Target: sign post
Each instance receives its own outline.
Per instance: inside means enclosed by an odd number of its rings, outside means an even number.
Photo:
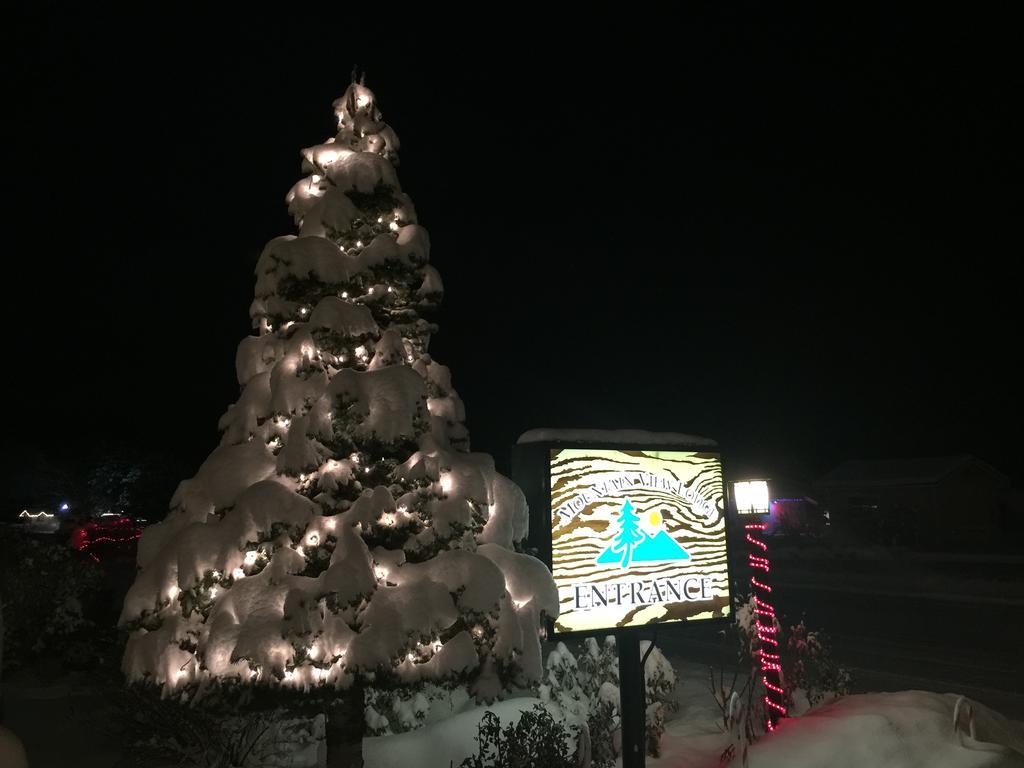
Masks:
[[[518,446],[516,481],[525,489],[531,509],[540,511],[531,524],[531,543],[550,567],[559,594],[560,612],[551,629],[553,637],[616,635],[619,658],[623,768],[644,768],[646,751],[646,701],[639,639],[656,625],[662,631],[672,626],[727,619],[731,611],[727,548],[725,498],[720,456],[712,440],[695,445],[665,438],[686,437],[646,433],[647,442],[616,440],[616,433],[601,433],[602,439],[589,441],[548,439],[536,445]],[[541,472],[546,483],[535,482]]]
[[[620,701],[622,759],[623,768],[645,768],[646,756],[645,732],[646,728],[646,697],[644,672],[641,665],[640,641],[636,633],[630,632],[617,637],[617,644],[619,655]]]

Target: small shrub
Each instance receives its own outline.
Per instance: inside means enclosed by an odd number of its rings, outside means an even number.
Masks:
[[[808,630],[803,619],[799,624],[790,627],[786,637],[781,660],[785,672],[787,697],[794,714],[800,714],[807,709],[847,694],[850,688],[851,676],[848,670],[836,662],[832,655],[831,645],[828,638],[824,633]]]
[[[479,725],[477,755],[465,758],[459,768],[570,768],[575,768],[576,762],[571,744],[575,742],[563,723],[554,719],[544,704],[537,704],[530,710],[524,711],[517,723],[508,725],[502,730],[500,720],[491,710],[485,713]]]
[[[5,670],[45,662],[57,662],[80,667],[94,664],[101,653],[98,647],[107,641],[111,632],[98,630],[93,620],[104,586],[104,575],[99,565],[52,537],[46,539],[11,530],[0,535],[0,597],[2,601],[5,629],[3,662]]]
[[[661,753],[661,738],[664,732],[666,716],[678,708],[678,702],[673,698],[677,680],[674,670],[666,657],[655,647],[649,654],[644,665],[646,717],[646,749],[649,756],[658,757]],[[648,641],[641,641],[641,653],[646,655],[649,645]]]
[[[763,684],[758,659],[759,642],[755,626],[756,620],[754,597],[737,598],[734,622],[722,632],[723,646],[735,661],[730,663],[725,657],[718,667],[709,667],[709,687],[722,714],[722,728],[732,736],[733,742],[723,757],[746,754],[748,747],[763,734],[766,716],[763,701],[766,691]],[[799,716],[816,705],[848,693],[851,680],[850,673],[833,659],[827,636],[820,632],[809,631],[803,621],[787,629],[773,618],[782,669],[780,679],[790,716]]]

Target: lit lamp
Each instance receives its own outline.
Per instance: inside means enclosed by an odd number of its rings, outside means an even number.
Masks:
[[[770,501],[767,480],[751,480],[733,483],[734,497],[737,513],[742,515],[761,514],[768,514],[770,510]]]
[[[745,538],[749,545],[748,560],[757,641],[756,660],[760,668],[765,692],[763,697],[766,729],[773,731],[780,718],[786,715],[785,693],[781,683],[781,663],[770,581],[770,564],[767,554],[768,547],[763,538],[767,524],[755,517],[754,521],[744,524]],[[770,511],[770,499],[766,480],[751,480],[733,483],[733,495],[737,514],[754,516],[767,515]]]

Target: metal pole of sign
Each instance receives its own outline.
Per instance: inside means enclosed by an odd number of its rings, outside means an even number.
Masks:
[[[619,649],[620,704],[622,751],[622,768],[645,768],[646,747],[645,749],[646,710],[644,672],[641,666],[640,640],[635,632],[625,632],[618,636]]]

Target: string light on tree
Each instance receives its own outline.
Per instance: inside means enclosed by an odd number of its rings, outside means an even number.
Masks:
[[[140,549],[140,570],[125,599],[121,622],[129,634],[124,664],[131,680],[157,686],[163,694],[190,698],[199,687],[230,698],[246,687],[306,689],[329,685],[331,696],[366,695],[392,729],[415,727],[400,716],[405,703],[429,685],[451,692],[478,688],[499,695],[541,677],[540,621],[558,610],[558,595],[546,572],[519,548],[528,516],[521,493],[470,450],[462,405],[448,369],[429,354],[429,341],[437,329],[429,317],[443,295],[439,273],[430,264],[430,240],[394,170],[399,142],[364,83],[354,82],[334,104],[336,134],[302,152],[302,172],[285,198],[298,234],[271,239],[257,262],[255,293],[250,312],[257,333],[242,340],[234,360],[241,395],[220,419],[221,440],[193,477],[181,483],[165,520],[147,528]],[[441,651],[441,636],[451,640],[446,666],[421,664],[415,680],[397,674],[398,662],[424,660],[432,650],[415,646],[434,636],[433,653]],[[482,615],[497,626],[524,627],[515,649],[479,624]],[[431,606],[413,630],[397,624],[406,606]],[[474,506],[461,489],[494,489],[494,504]],[[537,610],[521,616],[505,596],[514,582],[517,598],[530,599]],[[189,673],[179,680],[182,627],[187,624]],[[321,638],[345,638],[341,648],[320,646]],[[452,526],[451,513],[465,521]],[[427,589],[445,582],[449,590]]]

